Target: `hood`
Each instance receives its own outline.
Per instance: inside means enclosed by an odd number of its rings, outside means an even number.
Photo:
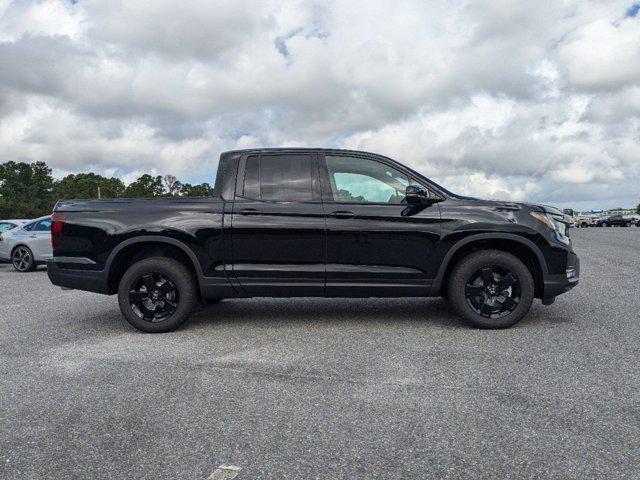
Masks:
[[[479,199],[471,197],[465,197],[483,203],[483,204],[492,206],[498,210],[510,210],[514,211],[521,210],[525,207],[530,210],[542,212],[554,216],[556,220],[566,223],[571,223],[571,217],[567,215],[560,209],[556,207],[548,205],[522,202],[518,202],[494,200]]]

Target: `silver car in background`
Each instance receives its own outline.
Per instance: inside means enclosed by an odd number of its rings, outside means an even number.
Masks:
[[[51,216],[45,216],[31,221],[26,224],[7,231],[0,234],[0,261],[11,262],[16,270],[20,272],[27,272],[35,270],[39,264],[43,264],[52,257],[51,234]]]

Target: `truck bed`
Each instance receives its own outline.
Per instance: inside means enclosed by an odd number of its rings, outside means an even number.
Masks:
[[[207,198],[114,199],[96,200],[63,200],[58,202],[54,209],[53,219],[60,224],[51,230],[54,244],[54,262],[61,272],[71,275],[73,271],[91,271],[102,272],[107,277],[123,258],[129,260],[141,245],[161,241],[170,246],[175,246],[177,254],[181,251],[186,255],[196,255],[192,260],[199,277],[221,275],[215,268],[223,264],[223,214],[225,202],[219,197]],[[100,293],[115,293],[112,285],[102,289]]]

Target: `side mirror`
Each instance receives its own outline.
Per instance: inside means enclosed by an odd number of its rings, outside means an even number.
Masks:
[[[405,195],[406,203],[410,205],[420,205],[431,204],[437,201],[434,195],[433,195],[427,190],[421,186],[417,185],[408,185],[405,190]]]

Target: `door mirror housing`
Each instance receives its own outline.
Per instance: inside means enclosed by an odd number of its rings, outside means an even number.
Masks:
[[[406,203],[412,205],[429,205],[441,201],[441,198],[431,192],[423,187],[419,185],[408,185],[405,190],[405,195]]]

